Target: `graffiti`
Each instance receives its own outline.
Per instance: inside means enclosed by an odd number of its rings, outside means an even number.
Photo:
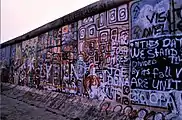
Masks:
[[[149,2],[145,0],[141,1],[143,2],[134,2],[136,3],[132,4],[131,11],[134,11],[131,13],[132,21],[132,29],[133,27],[132,34],[132,38],[134,39],[151,37],[152,36],[157,36],[174,33],[180,33],[181,31],[181,19],[180,21],[181,16],[180,14],[181,8],[175,4],[173,3],[180,3],[180,1],[179,1],[160,0],[159,2],[151,1]],[[173,6],[172,9],[170,9],[170,3],[174,5]],[[176,17],[176,21],[175,19]]]
[[[114,8],[106,12],[101,13],[85,19],[82,21],[78,21],[79,32],[79,41],[78,46],[79,44],[78,50],[81,56],[83,56],[83,60],[85,63],[87,67],[85,74],[82,76],[83,81],[87,80],[86,78],[89,73],[89,67],[94,63],[96,77],[97,76],[98,76],[100,80],[100,85],[95,87],[98,88],[94,91],[103,91],[99,93],[98,93],[96,98],[101,99],[105,97],[109,99],[114,100],[114,99],[121,103],[122,99],[122,84],[123,86],[122,81],[128,80],[128,61],[129,63],[128,54],[128,47],[129,43],[128,38],[129,35],[128,30],[128,5],[126,4],[127,5],[122,5],[117,8]],[[109,67],[113,66],[112,67],[114,68],[110,71]],[[99,26],[97,26],[97,21],[99,21]],[[91,93],[86,93],[91,95],[93,93],[89,92]],[[116,70],[114,75],[114,70]],[[120,27],[117,26],[120,25]],[[127,95],[129,94],[124,94]]]
[[[170,0],[172,1],[164,0],[160,0],[157,2],[147,2],[144,0],[135,2],[131,6],[131,16],[132,20],[131,26],[133,29],[131,32],[132,39],[137,39],[135,40],[131,40],[130,43],[131,50],[130,51],[131,63],[131,67],[130,71],[131,75],[131,97],[130,99],[132,104],[143,105],[152,107],[156,108],[156,107],[168,109],[168,113],[164,112],[155,113],[155,116],[153,116],[153,119],[180,119],[181,115],[178,113],[180,110],[178,106],[181,106],[181,82],[182,78],[181,73],[181,56],[181,36],[171,36],[166,34],[181,34],[181,28],[179,27],[181,24],[181,2],[177,0]],[[141,39],[143,38],[149,38],[147,39]]]
[[[98,78],[95,72],[95,68],[94,64],[91,64],[89,68],[89,74],[85,76],[84,80],[83,78],[83,83],[84,89],[87,95],[88,94],[90,90],[91,98],[94,98],[96,95],[97,97],[97,95],[99,91],[97,91],[97,89],[100,85],[100,81],[99,76]]]
[[[181,81],[182,80],[181,69],[177,67],[179,66],[177,65],[181,65],[181,50],[180,52],[181,44],[181,36],[172,36],[166,37],[168,36],[164,37],[160,37],[152,39],[143,39],[139,41],[135,40],[131,41],[131,68],[131,86],[132,90],[131,95],[131,100],[135,103],[153,106],[168,107],[168,105],[171,104],[172,97],[171,99],[169,93],[164,91],[178,90],[182,91],[180,86],[182,86]],[[173,106],[174,106],[174,101],[172,102]]]
[[[78,74],[77,67],[74,65],[78,63],[77,62],[76,60],[78,56],[78,52],[77,47],[78,43],[77,36],[77,23],[71,23],[73,24],[63,26],[62,29],[62,71],[62,81],[61,88],[63,92],[74,94],[79,94],[83,92],[79,90],[81,90],[82,89],[80,85]]]
[[[107,116],[111,115],[115,118],[118,117],[116,118],[125,119],[136,119],[134,120],[149,119],[155,120],[162,119],[168,119],[168,118],[164,116],[166,115],[160,112],[158,112],[150,111],[149,108],[140,108],[138,109],[133,107],[129,105],[113,104],[111,102],[105,101],[101,103],[99,107],[100,108],[100,112],[102,112],[106,113]],[[113,112],[118,114],[114,115],[112,114]]]
[[[10,50],[10,46],[8,46],[2,49],[1,50],[1,61],[2,61],[5,66],[6,64],[6,67],[9,67],[10,65],[10,55],[11,51]]]
[[[37,51],[43,50],[43,49],[47,48],[47,45],[48,33],[44,33],[46,34],[39,35],[37,45]]]
[[[33,86],[35,83],[35,67],[36,67],[35,65],[36,59],[37,43],[38,37],[35,38],[27,40],[22,43],[22,50],[21,48],[22,60],[24,65],[23,65],[24,67],[21,72],[23,80],[21,80],[21,81],[25,82],[20,84],[25,84],[29,86]]]
[[[81,15],[79,11],[75,13],[75,16],[71,15],[60,20],[64,25],[59,28],[48,31],[25,41],[7,46],[1,49],[0,54],[1,63],[7,68],[9,75],[8,82],[46,90],[57,91],[73,95],[85,96],[92,100],[93,99],[104,101],[100,108],[100,112],[114,119],[137,119],[135,120],[148,119],[156,120],[161,119],[182,119],[182,112],[181,114],[182,99],[182,37],[181,33],[182,29],[181,25],[182,21],[182,4],[181,0],[134,0],[100,12],[95,11],[96,14],[67,24],[67,20],[73,19]],[[98,9],[97,6],[93,5],[93,10]],[[107,6],[104,1],[103,9]],[[113,112],[118,114],[113,116]],[[83,12],[88,14],[88,11]]]
[[[15,61],[16,49],[16,45],[11,45],[10,50],[10,60],[9,73],[9,82],[14,84],[15,82],[13,74],[14,74],[15,70],[14,66],[15,67],[14,65]]]
[[[131,81],[131,85],[135,85],[136,88],[148,88],[160,90],[180,90],[181,82],[181,78],[182,78],[181,74],[181,70],[177,65],[181,64],[181,56],[180,58],[181,52],[180,50],[181,46],[181,38],[180,36],[178,37],[161,37],[153,39],[146,39],[142,41],[136,41],[131,43],[132,46],[131,51],[132,71]],[[166,81],[165,81],[161,79],[166,79]],[[150,79],[150,82],[147,80]]]

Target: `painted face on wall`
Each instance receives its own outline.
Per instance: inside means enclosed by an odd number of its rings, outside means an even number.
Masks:
[[[51,59],[52,54],[50,53],[52,52],[48,51],[46,57],[47,59]]]

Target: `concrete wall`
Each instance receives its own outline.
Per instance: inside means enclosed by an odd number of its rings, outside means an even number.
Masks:
[[[14,44],[17,40],[13,43],[5,43],[1,49],[1,61],[8,66],[9,72],[9,82],[26,86],[59,91],[65,93],[73,94],[81,96],[86,96],[93,99],[103,100],[118,103],[112,106],[105,108],[114,108],[127,106],[131,114],[134,110],[142,112],[138,116],[142,117],[151,116],[157,120],[162,118],[169,119],[182,119],[182,32],[182,0],[135,0],[130,2],[118,3],[107,10],[99,12],[79,20],[68,24],[60,24],[60,27],[38,35],[24,41],[24,37],[19,37],[21,42]]]

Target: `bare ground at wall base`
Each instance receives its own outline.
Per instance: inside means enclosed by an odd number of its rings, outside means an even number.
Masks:
[[[46,111],[46,109],[40,108],[35,107],[37,106],[32,106],[28,104],[21,101],[19,101],[16,99],[11,98],[4,95],[0,95],[1,101],[0,105],[1,113],[1,120],[68,120],[70,119],[56,114],[49,111]]]

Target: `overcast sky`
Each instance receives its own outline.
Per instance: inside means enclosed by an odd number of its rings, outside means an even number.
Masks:
[[[38,27],[56,19],[63,16],[76,10],[92,3],[99,0],[1,0],[1,35],[1,43],[6,42],[4,41],[10,40],[14,38],[32,30]]]

